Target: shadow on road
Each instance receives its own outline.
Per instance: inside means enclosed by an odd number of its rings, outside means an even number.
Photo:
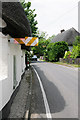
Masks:
[[[66,103],[58,88],[55,86],[55,84],[48,79],[47,78],[47,77],[41,69],[37,66],[36,65],[36,64],[33,65],[34,67],[37,71],[39,75],[43,85],[47,98],[51,114],[57,113],[63,111],[66,105]],[[35,117],[30,120],[39,120],[37,119],[42,120],[47,120],[45,116],[45,112],[46,114],[45,110],[44,103],[43,99],[42,94],[39,83],[38,78],[37,78],[35,73],[33,69],[33,79],[34,77],[33,83],[33,87],[34,95],[32,101],[33,103],[32,108],[33,106],[32,111],[33,117],[34,115],[39,115],[39,117],[40,117],[42,118],[38,118],[38,116],[37,117],[36,119]],[[78,118],[52,118],[52,120],[78,120]],[[39,62],[39,61],[36,63],[41,63],[42,61]]]
[[[43,84],[43,85],[47,98],[51,112],[52,113],[54,113],[59,112],[63,110],[66,104],[64,99],[57,87],[50,81],[48,80],[46,76],[45,76],[43,71],[42,70],[41,71],[39,67],[35,66],[33,67],[36,68],[40,77]],[[41,114],[41,111],[40,112]]]

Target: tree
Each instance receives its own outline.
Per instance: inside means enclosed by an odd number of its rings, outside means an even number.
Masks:
[[[73,46],[71,57],[72,58],[76,59],[74,58],[80,58],[80,44],[76,45],[78,46]]]
[[[49,41],[52,41],[55,36],[56,35],[53,35],[47,39],[51,40]]]
[[[58,61],[60,59],[58,58],[63,58],[63,57],[65,53],[65,51],[68,51],[69,50],[68,45],[66,42],[62,41],[60,42],[50,43],[47,48],[48,50],[49,61]]]
[[[76,37],[73,47],[71,55],[71,58],[80,58],[80,36],[76,36]]]
[[[67,51],[66,50],[64,57],[64,59],[70,58],[72,53],[73,52]]]
[[[43,54],[47,55],[45,54],[47,49],[47,45],[49,44],[49,40],[46,40],[45,38],[45,40],[41,38],[40,40],[39,38],[39,42],[38,46],[32,48],[34,54],[38,56],[38,57],[43,56],[45,55]]]
[[[32,34],[34,37],[37,32],[38,27],[35,26],[38,24],[37,20],[35,20],[35,17],[38,15],[34,13],[35,11],[35,9],[31,10],[30,8],[31,6],[31,2],[27,2],[26,4],[25,0],[21,0],[22,7],[23,7],[26,15],[29,20],[32,31]]]
[[[47,39],[48,34],[45,32],[38,30],[37,31],[36,36],[40,39]]]
[[[76,47],[79,43],[80,45],[80,36],[76,36],[74,44]]]
[[[47,52],[51,51],[53,47],[54,43],[49,43],[47,47]]]
[[[34,47],[32,47],[33,53],[39,57],[42,56],[46,55],[47,46],[50,42],[51,41],[46,39],[47,36],[46,32],[40,32],[38,31],[37,35],[39,39],[39,42],[38,46]]]

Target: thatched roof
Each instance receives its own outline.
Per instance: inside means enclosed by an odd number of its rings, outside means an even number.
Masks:
[[[73,44],[75,40],[76,36],[80,35],[80,33],[78,32],[73,28],[70,29],[65,31],[59,34],[52,39],[52,42],[64,41],[68,43],[68,45],[71,45],[69,46],[73,45]]]
[[[26,36],[31,36],[31,30],[29,22],[21,5],[19,2],[2,2],[2,19],[7,23],[7,27],[6,27],[2,29],[2,33],[6,35],[9,34],[11,37],[16,38],[22,38]]]

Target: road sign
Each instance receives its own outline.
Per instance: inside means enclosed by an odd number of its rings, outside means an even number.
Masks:
[[[23,38],[11,38],[10,41],[11,43],[18,44],[25,44],[27,46],[38,46],[38,38],[36,37],[27,37]]]

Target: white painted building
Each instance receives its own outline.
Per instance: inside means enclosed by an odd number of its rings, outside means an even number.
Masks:
[[[21,78],[25,71],[26,66],[25,63],[25,47],[24,45],[22,50],[22,45],[12,43],[9,41],[12,37],[13,35],[15,39],[15,35],[19,37],[19,36],[20,35],[20,38],[23,37],[30,35],[31,33],[30,34],[29,22],[26,17],[24,13],[23,9],[19,3],[14,3],[14,6],[13,5],[13,3],[7,3],[7,5],[4,2],[3,6],[2,6],[4,11],[3,12],[5,16],[3,16],[4,20],[3,21],[1,17],[0,20],[0,27],[5,29],[1,32],[0,30],[0,119],[2,118],[6,118],[8,116],[11,104],[11,103],[13,99],[16,94],[15,92],[16,92],[19,87],[21,80]],[[17,15],[20,15],[18,19],[16,19],[16,8],[20,8],[18,9],[22,12],[19,11],[19,14]],[[15,6],[15,13],[13,14],[11,14],[11,10],[13,6],[14,8]],[[6,12],[6,9],[9,9],[10,14]],[[26,27],[25,28],[21,26],[20,25],[20,24],[24,24],[22,25]],[[22,30],[20,34],[19,33],[19,31],[21,28]],[[11,23],[9,23],[10,21],[11,18],[12,20]],[[25,21],[27,23],[24,23],[24,19]],[[19,22],[19,18],[21,19]],[[18,12],[18,10],[17,9],[17,14]],[[12,19],[13,17],[15,19]],[[23,16],[22,18],[20,17]],[[18,23],[21,22],[23,23]],[[7,26],[7,31],[6,29]],[[8,15],[8,19],[7,17]],[[6,110],[6,114],[5,112]],[[8,5],[8,8],[7,6]],[[15,21],[17,22],[14,22]]]
[[[1,88],[0,93],[0,112],[2,109],[7,103],[10,99],[12,94],[16,88],[19,84],[21,80],[21,76],[25,71],[25,66],[26,68],[25,61],[25,50],[21,50],[21,45],[15,44],[8,42],[8,41],[10,38],[10,36],[6,36],[1,33],[0,34],[0,53],[1,51],[0,56],[0,69],[1,67],[0,72],[0,90]]]

